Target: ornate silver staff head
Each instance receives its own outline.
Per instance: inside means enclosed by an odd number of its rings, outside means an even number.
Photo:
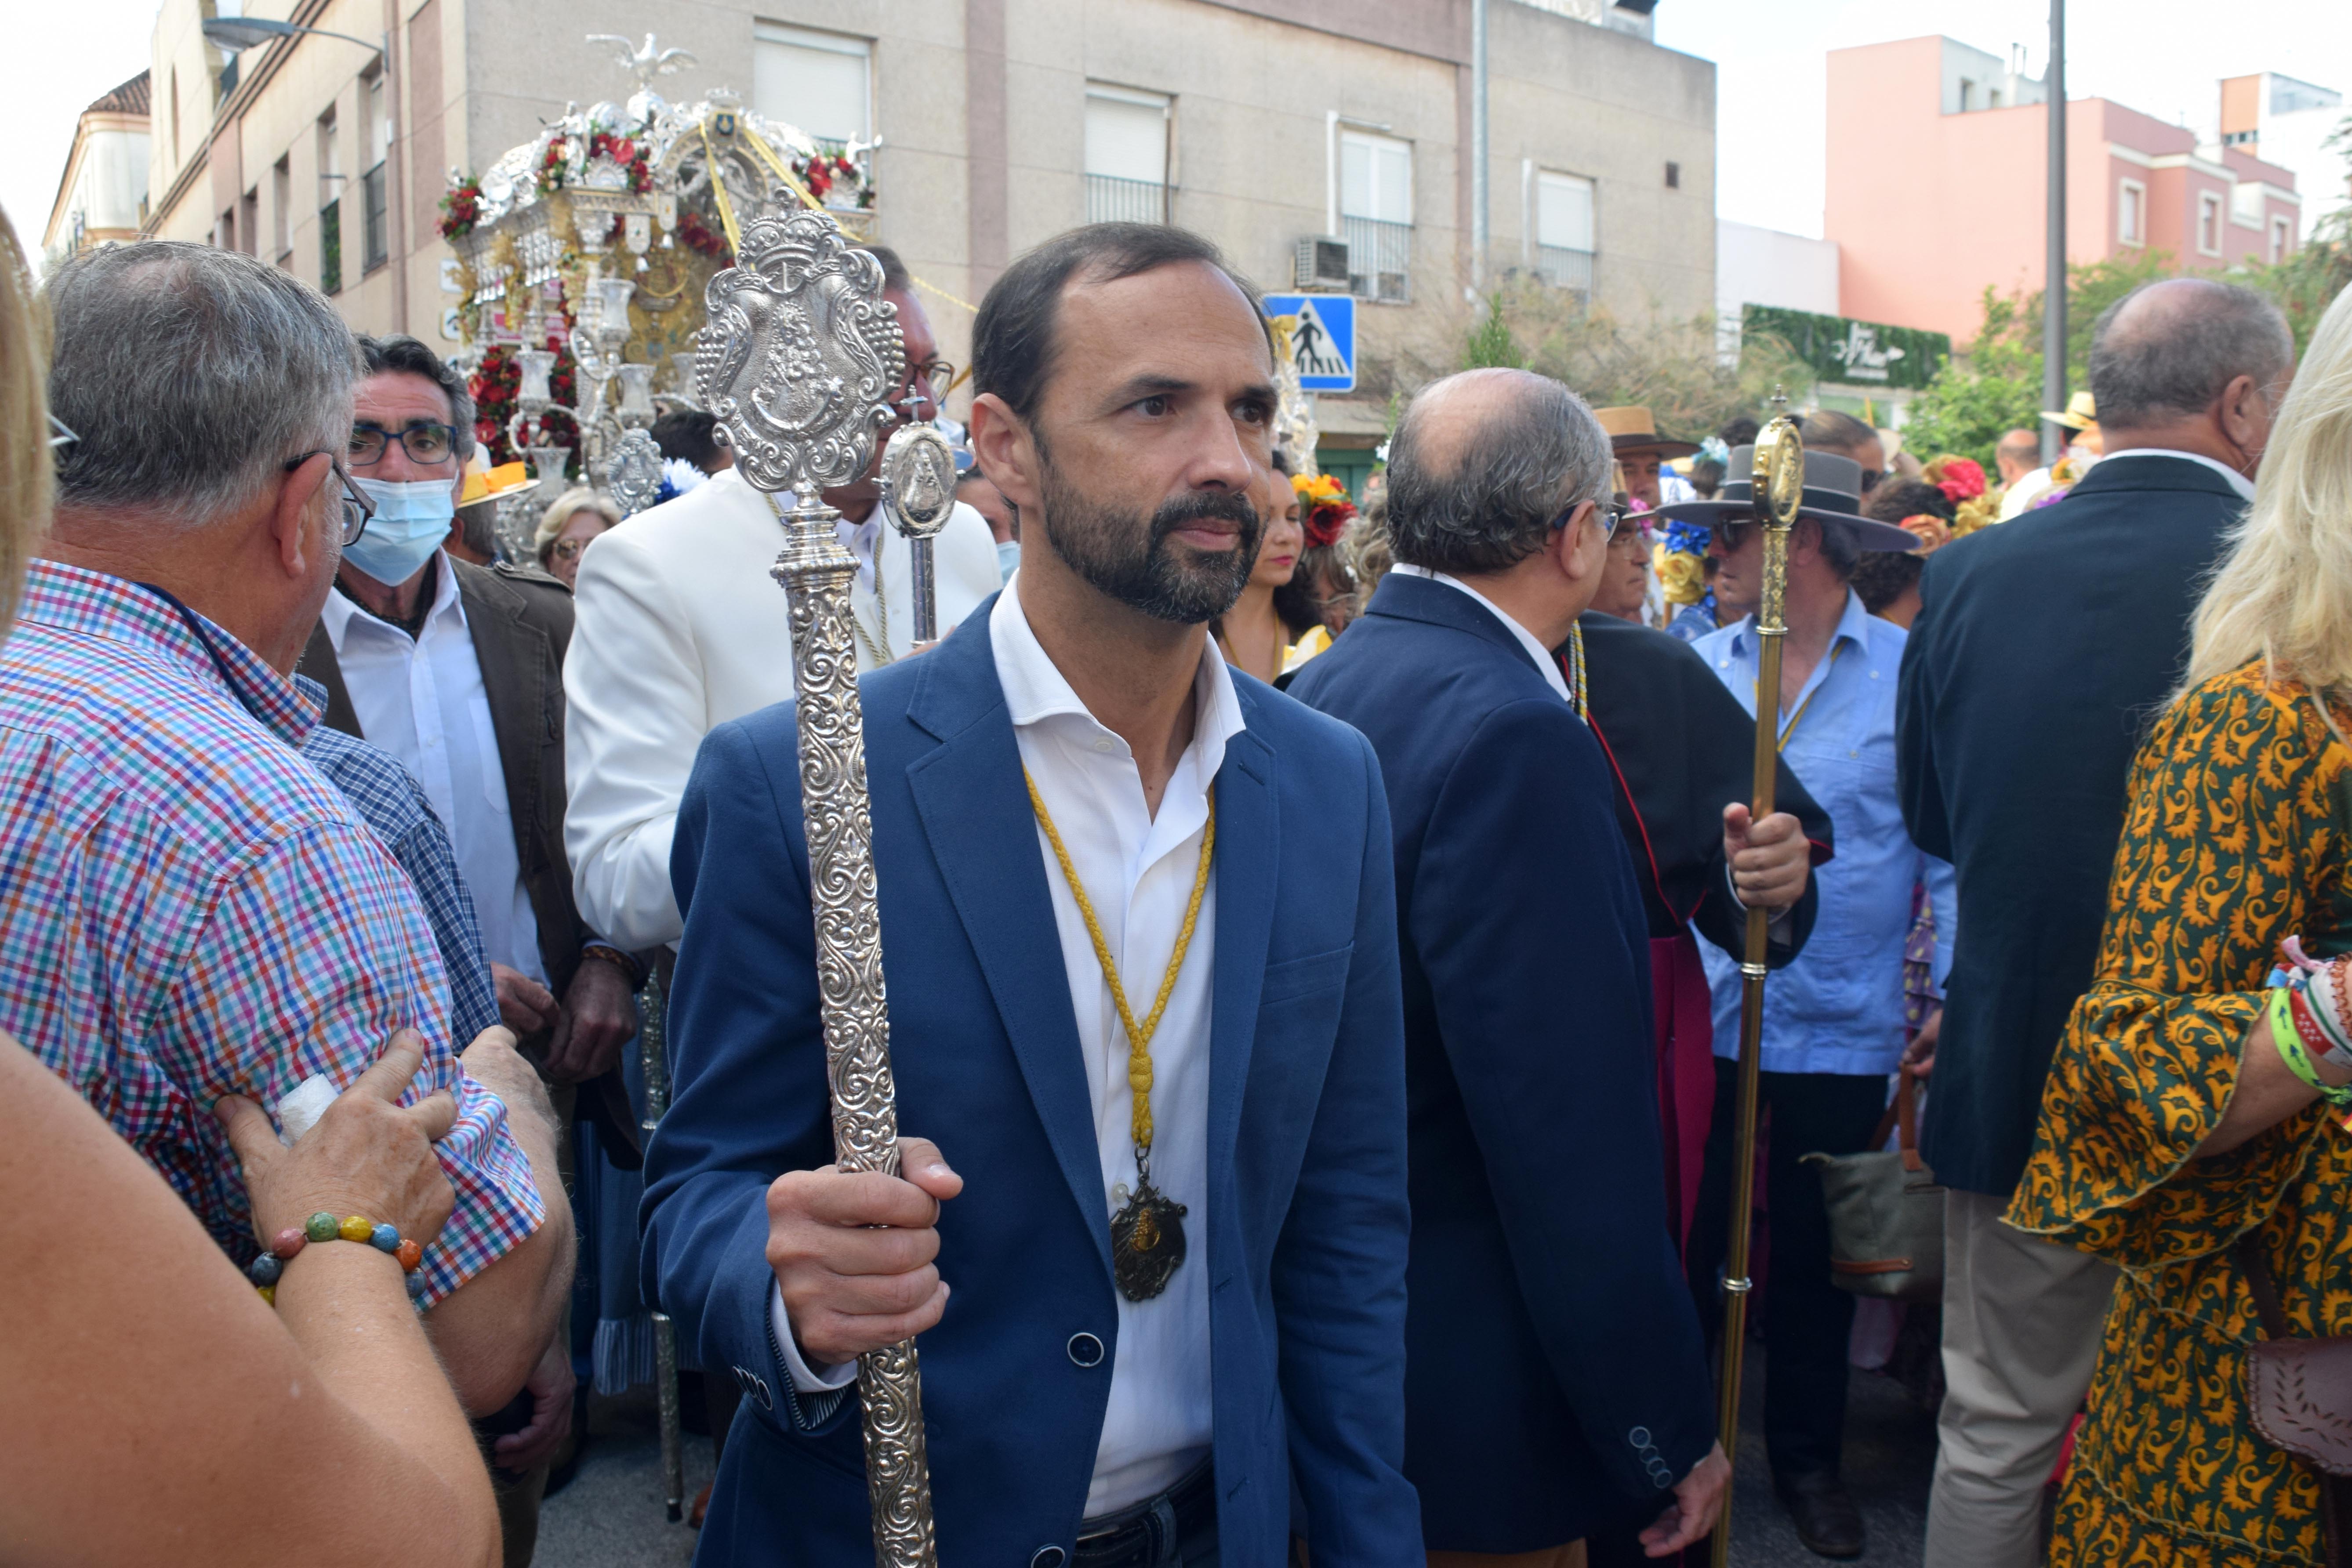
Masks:
[[[703,401],[727,432],[746,481],[765,491],[795,490],[810,504],[817,489],[856,481],[871,464],[879,433],[893,418],[888,401],[903,381],[906,356],[894,307],[883,299],[883,270],[876,257],[851,247],[830,216],[781,196],[744,230],[737,264],[713,277],[705,294],[709,318],[699,337],[695,373]]]
[[[944,436],[930,424],[908,425],[892,435],[885,447],[879,479],[881,497],[894,529],[910,540],[932,538],[943,529],[953,510],[956,479],[953,450]]]
[[[607,461],[605,477],[613,500],[624,517],[633,516],[653,505],[664,478],[660,450],[650,433],[643,428],[629,428],[624,433]]]

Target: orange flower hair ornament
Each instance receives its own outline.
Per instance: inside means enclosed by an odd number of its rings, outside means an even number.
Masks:
[[[1290,479],[1300,502],[1303,531],[1307,548],[1321,548],[1335,544],[1358,513],[1344,486],[1329,475],[1293,475]]]
[[[1898,526],[1917,536],[1921,542],[1909,553],[1922,557],[1931,554],[1951,541],[1954,536],[1950,524],[1933,513],[1922,513],[1906,517]]]

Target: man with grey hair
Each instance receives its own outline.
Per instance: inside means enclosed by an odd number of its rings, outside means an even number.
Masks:
[[[458,1068],[445,969],[416,894],[381,842],[297,750],[319,717],[315,695],[291,675],[341,557],[369,515],[344,470],[356,362],[351,334],[324,299],[274,268],[212,247],[160,242],[84,252],[57,269],[45,289],[56,328],[49,404],[77,437],[60,463],[55,522],[0,659],[0,848],[10,894],[0,905],[0,1024],[79,1090],[166,1177],[241,1267],[258,1252],[237,1157],[208,1110],[231,1092],[273,1108],[313,1075],[348,1086],[396,1028],[416,1028],[428,1052],[411,1094],[453,1091],[458,1116],[439,1152],[457,1205],[413,1278],[440,1357],[468,1411],[495,1411],[516,1394],[546,1342],[568,1286],[572,1236],[546,1101],[524,1068],[486,1087]]]
[[[1930,1568],[2008,1568],[2039,1562],[2042,1488],[2091,1377],[2116,1270],[2106,1261],[2022,1234],[2000,1222],[2030,1151],[2046,1074],[2069,1012],[2092,980],[2134,751],[2183,668],[2195,602],[2242,511],[2293,368],[2293,342],[2278,308],[2252,291],[2207,279],[2145,284],[2106,310],[2095,324],[2088,368],[2105,456],[2061,499],[1931,556],[1901,680],[1900,740],[1903,811],[1918,843],[1958,868],[1963,918],[1922,1151],[1948,1191],[1943,1355],[1948,1388],[1926,1550]]]
[[[1519,371],[1479,370],[1446,378],[1412,400],[1391,445],[1386,527],[1398,562],[1349,632],[1298,674],[1291,695],[1363,731],[1380,757],[1394,834],[1405,1014],[1412,1226],[1409,1268],[1405,1471],[1421,1493],[1425,1546],[1433,1553],[1559,1553],[1588,1535],[1641,1526],[1643,1545],[1665,1555],[1707,1532],[1727,1479],[1696,1319],[1684,1290],[1666,1210],[1654,1093],[1646,922],[1613,808],[1609,770],[1556,658],[1601,581],[1610,530],[1611,441],[1585,403],[1556,382]]]

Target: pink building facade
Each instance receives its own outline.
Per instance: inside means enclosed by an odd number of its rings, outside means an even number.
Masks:
[[[1824,236],[1840,246],[1842,315],[1946,332],[1964,346],[1981,327],[1983,289],[2035,291],[2042,285],[2047,110],[2036,82],[2010,78],[2007,89],[1955,78],[1955,62],[1991,58],[1941,37],[1829,52]],[[2144,250],[2167,251],[2182,268],[2220,270],[2245,260],[2274,260],[2294,247],[2302,230],[2294,174],[2232,148],[2200,147],[2194,133],[2106,100],[2088,99],[2067,103],[2067,252],[2076,265]]]

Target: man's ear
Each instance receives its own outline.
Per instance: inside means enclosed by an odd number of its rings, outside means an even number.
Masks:
[[[2263,443],[2263,426],[2250,405],[2261,390],[2251,375],[2241,374],[2231,379],[2225,386],[2218,401],[2215,417],[2222,435],[2238,449],[2259,455]]]
[[[1029,430],[999,395],[991,393],[974,397],[968,423],[970,445],[982,470],[1013,506],[1026,517],[1041,507],[1042,490],[1035,445]]]
[[[276,495],[270,500],[268,523],[282,571],[292,580],[305,576],[311,567],[310,554],[329,547],[325,531],[315,521],[321,488],[333,480],[332,462],[325,453],[317,453],[278,479]]]
[[[1606,554],[1607,540],[1599,528],[1599,508],[1596,502],[1581,502],[1564,526],[1552,531],[1547,546],[1561,576],[1578,583],[1598,572]]]

